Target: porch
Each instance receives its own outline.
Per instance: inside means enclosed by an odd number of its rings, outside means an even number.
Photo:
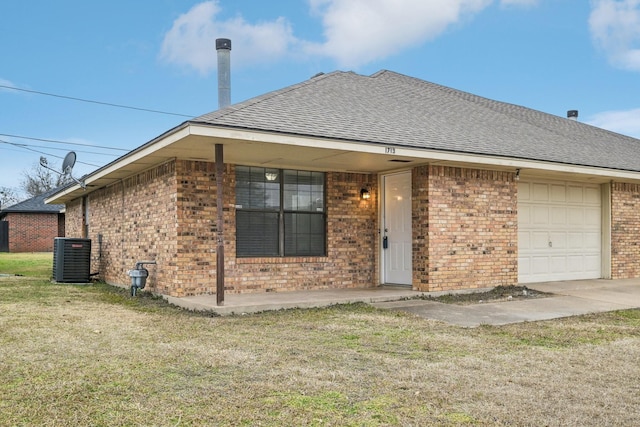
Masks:
[[[361,288],[331,289],[300,291],[225,294],[224,306],[216,306],[216,295],[201,295],[177,298],[169,296],[162,296],[170,303],[191,310],[211,311],[220,315],[244,314],[295,308],[311,308],[324,307],[337,304],[361,303],[372,303],[405,300],[417,297],[426,293],[415,291],[407,286],[381,286],[370,288]]]
[[[380,308],[411,312],[421,317],[466,327],[474,327],[483,324],[499,325],[520,322],[545,320],[578,315],[635,308],[640,308],[640,278],[611,280],[601,279],[568,281],[527,284],[529,288],[553,294],[549,297],[526,300],[499,302],[492,302],[468,305],[455,305],[420,299],[412,299],[421,295],[437,296],[452,292],[416,292],[407,287],[380,286],[375,288],[357,289],[342,289],[284,292],[275,292],[226,295],[224,306],[216,306],[216,295],[203,295],[179,298],[165,297],[172,304],[192,310],[207,310],[221,315],[244,314],[284,309],[324,307],[336,304],[344,304],[360,302],[371,304],[375,307]],[[463,292],[480,292],[487,289],[463,290]]]

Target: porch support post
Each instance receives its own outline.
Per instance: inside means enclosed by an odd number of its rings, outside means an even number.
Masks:
[[[225,270],[224,263],[224,232],[223,228],[224,220],[224,165],[223,144],[215,144],[216,181],[217,204],[216,208],[217,214],[216,228],[217,232],[217,249],[216,272],[216,301],[218,306],[224,306],[224,274]]]

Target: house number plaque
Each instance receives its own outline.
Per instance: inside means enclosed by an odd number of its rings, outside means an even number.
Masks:
[[[385,147],[385,153],[388,154],[395,154],[395,148],[393,147]]]

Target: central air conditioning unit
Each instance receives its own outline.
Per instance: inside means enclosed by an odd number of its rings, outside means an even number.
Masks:
[[[91,247],[91,240],[78,238],[64,238],[56,237],[54,241],[53,270],[53,279],[55,282],[78,283],[86,283],[90,281]]]

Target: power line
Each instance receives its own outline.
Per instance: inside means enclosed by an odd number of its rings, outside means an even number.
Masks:
[[[162,111],[143,108],[105,102],[61,95],[38,91],[19,88],[0,84],[0,88],[31,93],[48,96],[65,99],[76,101],[96,104],[114,107],[161,114],[185,117],[192,118],[196,116],[190,115]]]
[[[8,144],[9,145],[27,150],[38,153],[38,154],[42,154],[60,159],[64,159],[63,157],[56,155],[44,152],[38,150],[32,149],[22,144],[13,143],[8,141],[2,140],[0,138],[0,143]],[[77,163],[79,163],[90,166],[99,168],[101,166],[95,164],[78,161]]]
[[[119,151],[127,152],[131,150],[126,149],[95,145],[91,144],[77,143],[67,142],[58,140],[30,137],[8,134],[0,133],[0,137],[1,136],[38,141],[48,142],[61,144],[79,146],[84,146],[94,148],[98,148]]]
[[[65,151],[69,151],[68,149],[64,148],[53,147],[36,145],[31,144],[19,143],[14,143],[16,146],[23,147],[42,148],[52,150]],[[81,150],[74,150],[74,152],[87,154],[107,156],[118,157],[120,154],[96,152]]]

